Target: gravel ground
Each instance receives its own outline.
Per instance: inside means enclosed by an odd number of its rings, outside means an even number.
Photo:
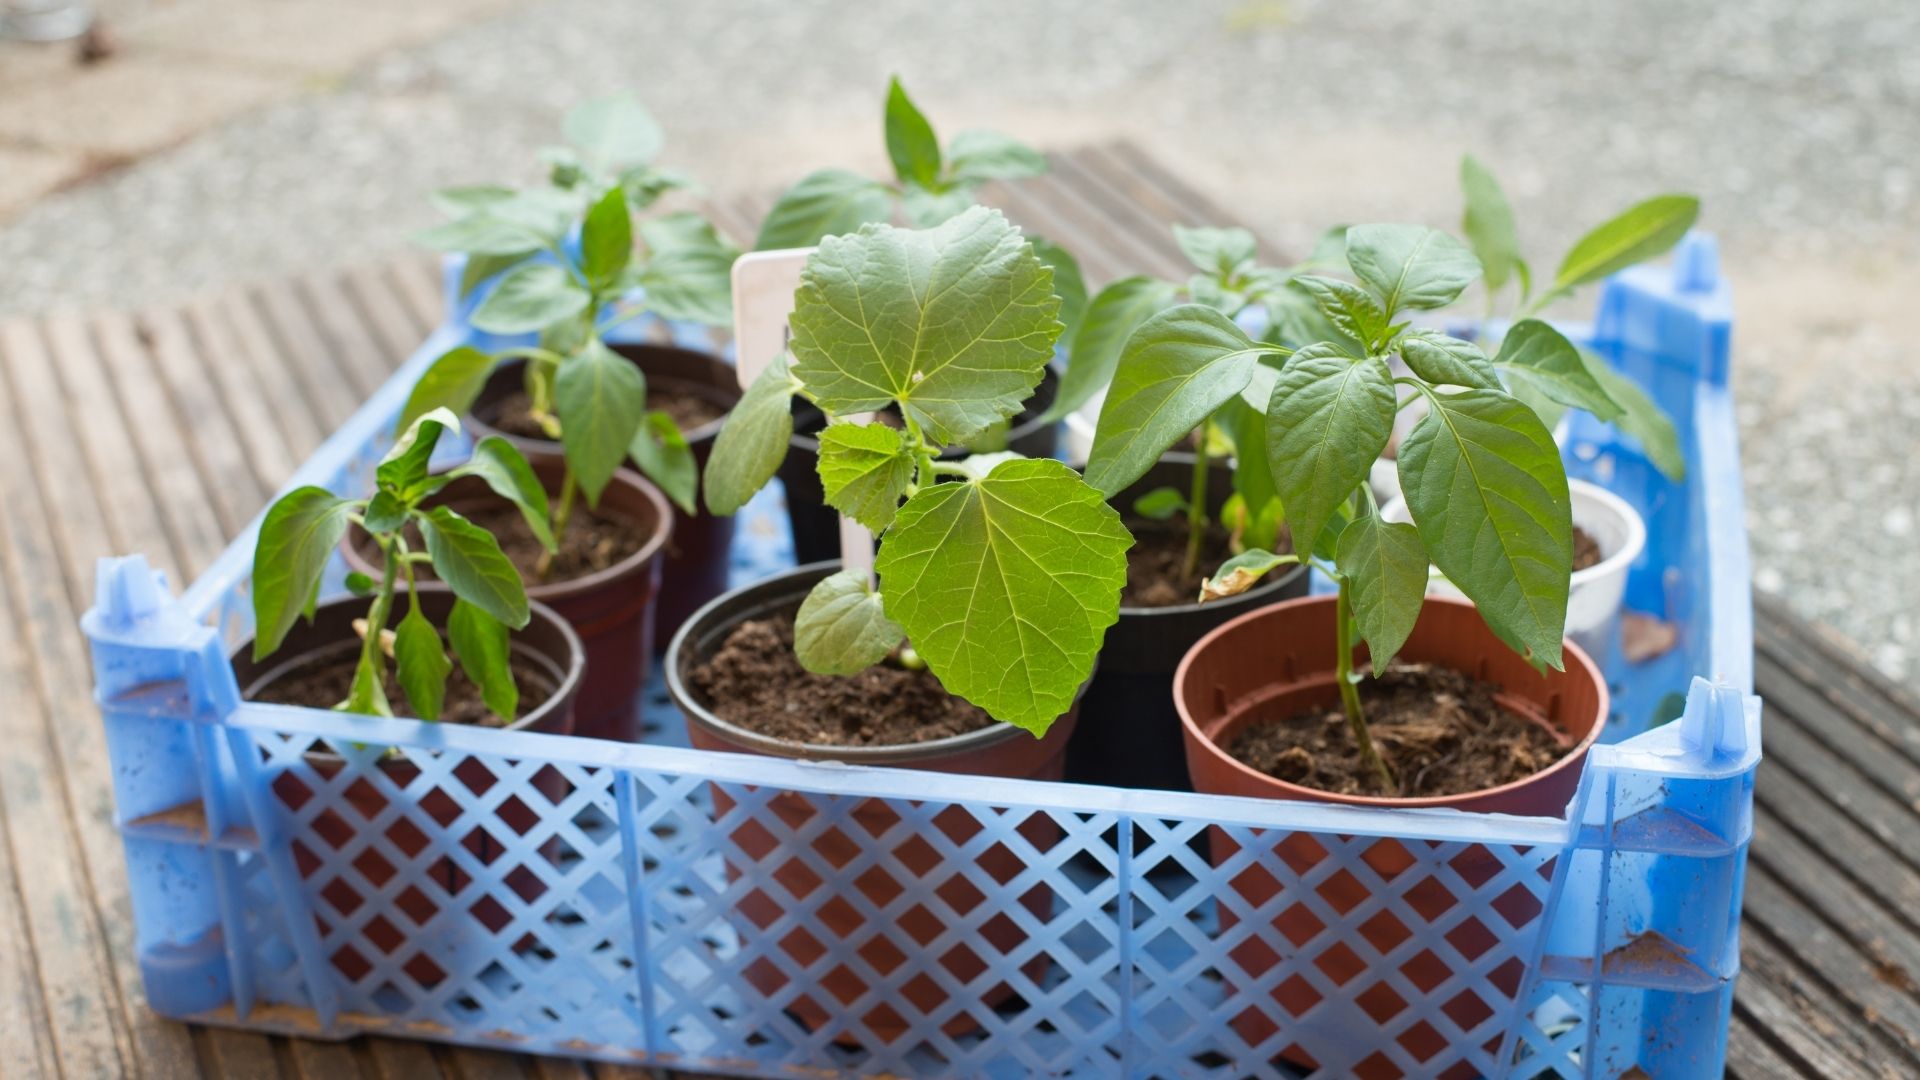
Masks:
[[[1327,221],[1403,218],[1453,224],[1457,155],[1470,147],[1507,179],[1535,265],[1550,262],[1579,229],[1640,195],[1671,187],[1701,192],[1739,297],[1738,374],[1758,583],[1851,637],[1890,674],[1920,683],[1920,560],[1912,556],[1920,523],[1920,379],[1893,323],[1920,286],[1920,218],[1912,172],[1920,158],[1920,7],[1908,0],[1834,2],[1645,0],[1573,7],[1545,2],[1202,2],[1168,6],[1137,0],[1068,9],[1013,0],[948,5],[714,1],[623,5],[557,0],[531,4],[418,49],[382,57],[339,84],[252,116],[90,186],[52,197],[0,232],[0,313],[97,303],[140,304],[247,277],[375,256],[432,219],[419,193],[434,185],[523,171],[567,104],[623,83],[634,87],[667,124],[670,158],[724,190],[771,188],[820,163],[881,167],[876,106],[887,75],[896,69],[943,129],[989,124],[1053,145],[1125,134],[1159,152],[1269,234],[1297,250]]]

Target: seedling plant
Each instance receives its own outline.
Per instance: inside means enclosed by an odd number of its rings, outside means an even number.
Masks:
[[[842,570],[817,584],[795,617],[796,655],[810,672],[846,676],[898,655],[905,641],[950,692],[1038,736],[1070,708],[1117,613],[1131,538],[1102,494],[1063,463],[998,452],[942,462],[937,454],[1014,415],[1039,382],[1061,328],[1052,270],[1000,213],[974,206],[936,226],[916,231],[870,223],[849,236],[827,237],[805,266],[791,316],[791,349],[759,374],[729,418],[706,469],[705,497],[713,513],[734,513],[771,477],[787,451],[794,395],[808,399],[831,418],[820,436],[819,472],[827,502],[878,535],[877,588],[863,569]],[[892,407],[899,425],[844,419]]]
[[[650,164],[660,145],[659,129],[640,103],[625,95],[587,103],[568,116],[565,128],[572,146],[548,152],[549,185],[520,191],[494,185],[446,189],[435,200],[455,217],[421,237],[430,246],[468,255],[463,293],[498,278],[470,318],[475,328],[498,335],[538,335],[534,343],[487,352],[465,345],[445,353],[426,370],[402,411],[400,430],[437,407],[463,413],[473,405],[497,362],[525,360],[525,387],[534,420],[563,447],[566,467],[554,519],[555,534],[564,535],[578,494],[594,506],[616,470],[629,459],[687,513],[696,511],[697,466],[684,435],[666,412],[648,409],[644,373],[605,344],[610,330],[644,313],[718,326],[731,324],[730,268],[739,252],[697,213],[677,212],[635,220],[634,214],[686,180]]]
[[[254,659],[272,656],[303,613],[311,618],[325,568],[351,526],[358,525],[371,536],[385,567],[378,581],[357,572],[348,576],[348,589],[371,600],[363,625],[356,624],[363,638],[348,697],[336,707],[346,712],[393,716],[384,688],[388,654],[412,714],[424,720],[439,720],[452,667],[447,643],[490,711],[506,724],[515,718],[520,694],[509,664],[508,633],[529,623],[529,605],[520,576],[490,533],[447,507],[423,505],[434,493],[460,477],[475,476],[516,505],[541,542],[552,545],[547,495],[522,455],[503,438],[481,439],[468,463],[445,473],[429,474],[429,462],[442,433],[459,431],[458,418],[444,408],[415,419],[376,468],[374,494],[350,500],[313,485],[290,490],[270,507],[260,527],[253,569]],[[456,596],[443,636],[420,609],[416,569],[425,564]],[[408,607],[393,630],[387,630],[402,586]],[[405,531],[411,524],[426,550],[412,550]]]
[[[1410,635],[1423,605],[1429,561],[1466,593],[1496,636],[1537,666],[1560,668],[1572,556],[1571,500],[1558,448],[1534,405],[1509,389],[1502,377],[1553,403],[1620,418],[1626,411],[1592,372],[1578,350],[1547,323],[1529,318],[1513,326],[1492,358],[1475,343],[1414,322],[1455,302],[1484,272],[1475,251],[1445,233],[1417,225],[1360,225],[1345,231],[1344,255],[1353,280],[1315,274],[1294,279],[1312,295],[1332,335],[1297,348],[1252,338],[1216,307],[1189,302],[1152,315],[1132,334],[1123,350],[1096,437],[1103,487],[1115,491],[1136,480],[1164,451],[1236,397],[1263,415],[1266,466],[1297,549],[1288,555],[1250,548],[1219,567],[1202,598],[1240,593],[1275,566],[1307,560],[1336,582],[1336,682],[1357,753],[1385,793],[1398,794],[1398,781],[1372,743],[1360,697],[1352,647],[1365,642],[1375,677],[1382,673]],[[1571,251],[1545,295],[1557,294],[1641,260],[1677,240],[1671,220],[1636,209],[1596,229]],[[1396,466],[1414,524],[1385,522],[1365,480],[1392,433],[1402,388],[1428,407],[1401,447]],[[1397,356],[1410,374],[1396,376],[1389,362]],[[1649,427],[1666,422],[1650,404]]]

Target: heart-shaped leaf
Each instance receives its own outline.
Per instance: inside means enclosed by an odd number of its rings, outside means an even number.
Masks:
[[[1053,460],[1018,459],[1001,461],[985,478],[928,485],[904,503],[875,560],[887,608],[945,687],[1000,719],[1041,735],[1070,705],[1091,671],[1107,627],[1116,622],[1131,538],[1104,497],[1064,464]]]
[[[1144,322],[1127,341],[1100,416],[1086,471],[1087,481],[1110,496],[1137,481],[1166,451],[1249,383],[1262,355],[1280,353],[1284,350],[1254,342],[1226,316],[1206,305],[1186,304],[1163,311]]]
[[[1349,582],[1353,615],[1361,637],[1368,643],[1374,675],[1382,675],[1414,629],[1425,600],[1429,563],[1425,547],[1414,525],[1387,522],[1370,513],[1363,513],[1340,533],[1335,557],[1340,572]]]
[[[645,380],[638,367],[593,338],[581,352],[559,364],[553,392],[562,427],[563,451],[589,504],[596,505],[602,491],[626,457],[646,414]]]
[[[511,628],[523,628],[531,618],[521,576],[490,533],[445,506],[434,506],[417,519],[435,573],[461,599],[474,605]]]
[[[893,522],[898,505],[914,475],[915,456],[905,432],[880,424],[833,423],[820,433],[817,469],[827,503],[876,534],[882,532]]]
[[[1346,257],[1355,274],[1375,290],[1389,316],[1404,308],[1431,309],[1452,303],[1481,273],[1481,266],[1470,250],[1454,238],[1437,230],[1416,225],[1379,224],[1353,226],[1348,230]]]
[[[794,627],[796,657],[806,670],[825,675],[853,675],[884,659],[905,637],[902,628],[887,617],[881,597],[872,588],[863,570],[843,570],[818,581],[799,608]]]
[[[801,386],[791,373],[784,353],[761,371],[728,415],[714,445],[705,468],[705,499],[709,512],[724,516],[736,513],[774,475],[786,455],[792,433],[791,399]]]
[[[756,250],[804,248],[818,244],[825,237],[853,232],[866,223],[886,220],[892,211],[894,195],[882,184],[845,170],[823,169],[807,175],[781,195],[762,224],[754,245]]]
[[[324,570],[346,533],[354,504],[320,487],[308,486],[292,490],[275,502],[265,516],[259,530],[253,566],[252,593],[255,622],[254,659],[259,660],[273,654],[317,593]]]
[[[838,415],[875,411],[894,401],[938,443],[961,443],[998,420],[1014,415],[1039,381],[1060,329],[1050,271],[999,212],[977,206],[939,226],[918,232],[871,224],[853,236],[826,238],[804,267],[791,321],[794,374],[827,412]]]
[[[1455,394],[1429,394],[1430,410],[1403,442],[1398,458],[1398,473],[1410,512],[1433,563],[1477,605],[1488,626],[1512,647],[1549,666],[1560,667],[1572,556],[1570,502],[1558,446],[1527,405],[1497,390],[1469,390]]]
[[[1392,432],[1396,403],[1391,373],[1380,357],[1354,358],[1340,354],[1334,345],[1314,345],[1295,353],[1278,374],[1267,412],[1267,459],[1296,547],[1311,548],[1338,510],[1368,477],[1371,465],[1383,451]]]

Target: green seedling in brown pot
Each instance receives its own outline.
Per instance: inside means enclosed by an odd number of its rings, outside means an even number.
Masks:
[[[452,668],[448,644],[489,710],[506,723],[515,718],[519,692],[509,665],[508,631],[526,626],[530,609],[520,576],[490,533],[445,506],[422,506],[436,492],[459,477],[476,476],[518,507],[537,537],[551,545],[547,496],[529,465],[511,444],[497,437],[480,441],[470,462],[447,472],[429,474],[429,461],[443,432],[460,430],[457,418],[443,408],[414,420],[376,468],[375,491],[370,497],[347,500],[315,485],[290,490],[270,507],[260,528],[252,575],[256,660],[272,655],[303,613],[313,612],[323,574],[350,526],[359,525],[373,538],[384,568],[379,581],[357,573],[348,576],[348,589],[370,599],[349,697],[336,707],[349,712],[391,717],[392,709],[384,689],[389,650],[398,682],[415,717],[438,720]],[[455,594],[444,635],[422,612],[417,593],[418,568],[424,565]],[[392,630],[387,629],[403,590],[407,609]],[[410,548],[408,526],[423,540],[424,551]]]
[[[795,623],[796,657],[816,674],[849,675],[898,655],[905,641],[947,689],[999,719],[1041,735],[1071,707],[1117,614],[1131,539],[1103,495],[1063,463],[1001,452],[942,462],[937,454],[1016,414],[1039,382],[1061,329],[1052,271],[1000,213],[975,206],[933,228],[912,231],[875,223],[823,241],[804,267],[791,318],[791,349],[758,375],[720,433],[706,471],[706,497],[714,512],[733,513],[773,476],[789,445],[792,397],[801,395],[830,416],[820,441],[819,470],[827,503],[878,535],[877,588],[863,569],[845,569],[819,582],[801,607]],[[894,421],[851,419],[885,410]]]
[[[524,190],[490,186],[447,189],[437,200],[456,217],[421,237],[431,246],[468,255],[463,292],[498,277],[470,318],[474,328],[498,335],[538,334],[536,343],[487,352],[465,345],[440,356],[423,375],[401,413],[400,428],[436,407],[463,413],[473,405],[498,361],[523,359],[532,417],[564,449],[566,469],[555,513],[554,532],[564,536],[577,495],[594,505],[618,468],[629,459],[687,513],[696,512],[697,467],[684,435],[666,412],[647,409],[646,379],[638,367],[606,346],[607,332],[644,313],[716,326],[731,324],[730,269],[739,251],[701,216],[688,211],[635,219],[635,213],[685,180],[649,164],[660,143],[659,129],[639,103],[624,95],[587,104],[568,116],[566,129],[573,147],[549,153],[551,185]]]

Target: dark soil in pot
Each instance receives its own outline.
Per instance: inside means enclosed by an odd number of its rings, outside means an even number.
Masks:
[[[1078,709],[1060,718],[1042,740],[988,717],[940,690],[931,675],[882,667],[844,680],[848,687],[804,689],[821,679],[773,656],[794,613],[813,584],[839,568],[833,562],[790,571],[728,594],[694,615],[668,650],[669,691],[687,719],[695,748],[999,777],[1058,780]],[[727,863],[728,879],[772,879],[782,890],[755,888],[733,908],[741,934],[753,939],[794,908],[781,890],[812,911],[808,930],[764,942],[806,973],[787,1009],[812,1030],[839,1024],[870,983],[857,968],[821,959],[828,949],[850,948],[877,972],[894,972],[907,956],[928,958],[927,946],[984,905],[1009,903],[1013,898],[987,894],[912,830],[894,840],[857,882],[862,897],[885,914],[879,923],[818,887],[818,877],[774,837],[816,831],[811,848],[829,866],[877,856],[872,849],[902,821],[896,803],[870,798],[847,810],[828,797],[790,791],[778,793],[762,816],[777,816],[778,828],[749,819],[731,827],[727,837],[752,864]],[[933,1012],[949,997],[931,977],[912,978],[857,1018],[871,1035],[836,1027],[835,1041],[854,1045],[893,1044],[907,1037],[908,1016]],[[994,916],[936,957],[948,976],[966,983],[988,971],[982,956],[1011,953],[1027,939],[1010,918]],[[976,857],[980,876],[1003,885],[1021,874],[1027,862],[1004,844],[993,844]],[[955,805],[934,815],[932,826],[955,844],[964,844],[984,828],[974,813]],[[786,967],[764,960],[747,968],[748,982],[769,997],[791,991]],[[1017,827],[1027,844],[1044,853],[1060,839],[1052,818],[1035,813]],[[1037,920],[1050,917],[1052,891],[1038,884],[1016,898]],[[809,713],[813,705],[789,707],[796,692],[823,706],[839,703],[855,710],[854,723]],[[747,788],[717,784],[711,789],[717,815],[726,816]],[[1014,991],[1007,983],[991,983],[975,996],[991,1008],[1011,1003]],[[928,706],[918,720],[882,698],[892,693]],[[824,812],[843,817],[857,827],[820,830],[808,824]],[[942,1025],[950,1036],[972,1031],[976,1022],[963,1013]],[[1027,977],[1040,981],[1049,962],[1042,952],[1022,968]],[[748,685],[779,670],[791,679],[768,686]],[[883,742],[884,732],[919,734],[912,742]],[[943,901],[938,912],[911,898],[930,893]],[[800,732],[807,741],[778,737],[776,731]]]
[[[433,498],[492,531],[519,571],[530,598],[552,606],[578,633],[586,648],[587,670],[580,692],[574,735],[631,742],[640,739],[640,695],[654,654],[655,601],[662,588],[664,550],[670,541],[671,511],[665,498],[636,472],[622,468],[605,489],[597,509],[577,500],[552,568],[543,581],[536,572],[544,550],[516,507],[493,493],[481,479],[468,477],[452,482]],[[350,565],[377,577],[381,568],[370,538],[357,528],[349,534],[345,552]],[[564,472],[564,462],[540,457],[529,461],[551,496],[558,492]],[[410,543],[419,549],[418,537],[410,534]]]
[[[291,815],[306,812],[314,798],[327,800],[322,809],[292,826],[288,838],[297,872],[317,892],[318,911],[329,907],[350,918],[368,902],[388,905],[330,955],[337,970],[348,979],[361,979],[383,957],[411,953],[401,967],[413,979],[429,989],[443,981],[456,954],[476,953],[511,921],[505,907],[469,888],[474,884],[452,857],[420,859],[434,839],[457,841],[482,864],[502,859],[505,849],[486,827],[472,825],[448,836],[463,811],[455,792],[469,800],[500,781],[482,759],[468,758],[453,769],[454,785],[418,790],[419,768],[405,755],[379,758],[377,767],[393,786],[405,791],[417,813],[403,813],[384,828],[381,844],[366,844],[344,865],[335,854],[358,842],[390,804],[386,793],[363,777],[327,794],[290,771],[275,778],[272,791]],[[298,622],[274,655],[255,663],[250,639],[237,648],[231,661],[242,696],[248,700],[331,708],[344,698],[361,642],[351,623],[367,614],[368,599],[346,598],[321,604],[312,623]],[[565,735],[572,731],[574,704],[585,668],[579,639],[555,611],[535,602],[529,626],[512,634],[510,660],[520,687],[520,714],[508,729]],[[538,799],[513,798],[494,811],[492,829],[501,835],[524,835],[539,824]],[[319,784],[335,784],[348,763],[318,743],[304,758]],[[473,689],[456,666],[450,679],[448,723],[473,712]],[[442,586],[423,586],[418,596],[433,625],[443,628],[454,599]],[[547,887],[533,872],[519,866],[505,874],[505,884],[528,902],[541,896]],[[386,902],[367,898],[402,872],[420,875],[439,889],[407,888]],[[532,780],[541,797],[558,805],[569,787],[556,770],[545,770]],[[413,952],[421,934],[399,929],[448,922],[450,910],[453,924],[434,928],[432,946]],[[386,691],[397,712],[405,712],[405,699],[390,677]],[[397,868],[390,858],[395,851],[412,865]],[[533,944],[525,937],[515,947]]]
[[[1402,797],[1419,798],[1460,794],[1502,786],[1536,774],[1567,754],[1569,738],[1503,706],[1497,699],[1498,688],[1454,670],[1438,666],[1396,663],[1382,677],[1366,679],[1359,688],[1370,732],[1380,754],[1400,780]],[[1322,707],[1268,720],[1253,719],[1225,749],[1242,763],[1289,783],[1342,794],[1380,794],[1377,780],[1361,760],[1345,715],[1337,700]]]
[[[818,442],[815,436],[827,424],[824,414],[797,395],[793,400],[794,431],[787,454],[776,474],[783,484],[797,563],[804,565],[839,557],[838,513],[825,504],[817,469]],[[1022,411],[1013,418],[1006,434],[1005,448],[1033,458],[1054,457],[1058,442],[1059,423],[1040,423],[1040,418],[1051,405],[1058,390],[1058,374],[1049,366]],[[939,456],[945,461],[967,456],[971,452],[963,447],[950,447]]]
[[[1573,546],[1573,557],[1572,570],[1577,571],[1584,570],[1603,562],[1605,557],[1599,542],[1576,525],[1572,530]]]
[[[1190,791],[1179,721],[1173,700],[1173,673],[1182,656],[1205,633],[1234,617],[1264,604],[1307,593],[1307,571],[1301,567],[1282,567],[1246,593],[1202,605],[1196,602],[1201,581],[1231,554],[1227,531],[1216,524],[1210,531],[1198,575],[1190,578],[1183,572],[1188,533],[1185,517],[1156,522],[1130,512],[1135,499],[1160,487],[1189,490],[1194,458],[1188,453],[1170,453],[1110,502],[1125,515],[1137,542],[1128,554],[1128,581],[1117,623],[1108,630],[1098,669],[1081,702],[1083,718],[1068,749],[1066,778],[1079,783]],[[1215,514],[1232,494],[1231,471],[1226,463],[1213,463],[1208,481],[1209,505]]]
[[[343,642],[333,654],[315,654],[261,688],[250,700],[331,710],[349,697],[359,654],[358,642]],[[457,663],[449,676],[439,722],[504,728],[508,723],[488,710],[476,686]],[[516,720],[551,697],[556,687],[550,672],[521,655],[510,657],[510,667],[522,698]],[[391,663],[384,679],[384,691],[396,718],[417,718],[409,706]]]
[[[741,395],[734,367],[717,355],[670,345],[617,343],[609,347],[641,368],[647,380],[649,410],[666,410],[680,427],[702,473],[726,414]],[[726,590],[735,519],[700,513],[690,515],[673,505],[673,530],[668,545],[656,616],[657,642],[664,643],[693,611]],[[522,361],[511,361],[496,368],[470,412],[476,438],[495,433],[510,438],[530,460],[540,457],[561,459],[561,444],[547,439],[528,414]]]

